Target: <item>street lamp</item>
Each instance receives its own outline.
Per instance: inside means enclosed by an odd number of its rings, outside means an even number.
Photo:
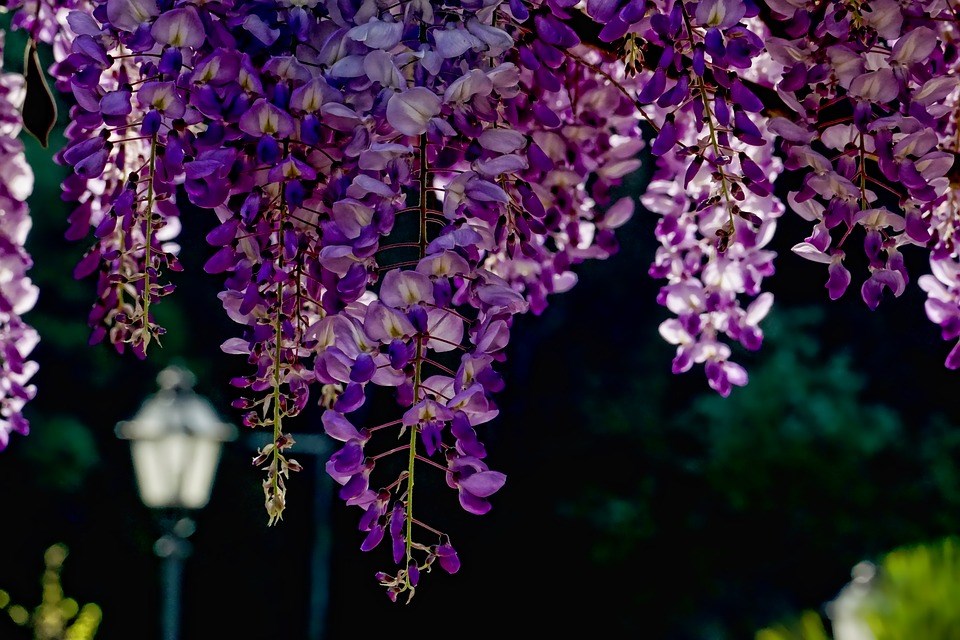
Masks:
[[[163,607],[162,640],[178,640],[180,590],[183,562],[190,552],[188,537],[194,532],[194,523],[187,513],[204,507],[209,499],[223,443],[237,437],[236,428],[220,419],[209,401],[192,390],[196,378],[189,370],[174,366],[162,370],[157,377],[159,391],[146,399],[135,416],[130,420],[117,423],[116,436],[130,441],[134,470],[141,499],[146,506],[160,511],[164,535],[157,540],[153,550],[162,559]]]

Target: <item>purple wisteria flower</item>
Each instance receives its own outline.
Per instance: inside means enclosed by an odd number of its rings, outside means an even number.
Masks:
[[[160,3],[150,0],[101,0],[67,17],[72,46],[54,68],[59,87],[73,96],[67,146],[57,157],[74,171],[64,184],[66,198],[77,203],[67,236],[78,240],[92,234],[94,244],[75,269],[78,277],[97,274],[99,297],[90,315],[93,337],[142,356],[163,331],[153,323],[152,307],[173,290],[162,275],[177,268],[178,198],[213,212],[206,272],[224,276],[223,309],[243,330],[223,345],[225,351],[246,356],[254,371],[232,382],[245,393],[233,404],[245,411],[244,424],[273,431],[273,440],[253,461],[266,469],[265,502],[270,524],[282,518],[288,474],[301,466],[287,456],[294,443],[283,426],[312,399],[325,407],[325,431],[342,444],[326,464],[346,503],[362,508],[363,550],[375,549],[389,534],[398,571],[380,576],[391,597],[414,591],[420,576],[435,560],[452,573],[460,564],[447,536],[412,513],[414,475],[444,471],[468,512],[485,513],[506,476],[487,467],[480,428],[498,414],[492,396],[504,386],[494,367],[503,359],[515,314],[544,311],[548,295],[573,287],[576,263],[613,254],[617,247],[614,233],[634,212],[631,198],[612,199],[611,191],[639,165],[640,117],[613,77],[624,79],[623,66],[583,48],[562,15],[536,3],[454,5],[439,11],[427,1],[388,6],[336,2]],[[354,427],[351,416],[364,405],[372,385],[393,390],[401,419],[372,427]],[[388,456],[406,459],[404,474],[390,479],[376,462]],[[518,41],[534,27],[546,44],[531,47]],[[548,91],[532,101],[540,85]]]
[[[23,102],[24,84],[22,75],[0,71],[0,451],[7,447],[11,432],[27,435],[30,425],[23,415],[24,404],[35,396],[36,388],[29,382],[38,368],[37,363],[27,359],[40,338],[37,333],[22,317],[33,308],[39,292],[26,273],[34,264],[24,247],[31,225],[31,217],[26,201],[33,189],[34,181],[33,173],[24,156],[23,145],[17,138],[22,128],[20,106]],[[2,54],[3,34],[0,32],[0,58]]]
[[[376,574],[391,600],[411,596],[434,563],[454,574],[461,562],[441,522],[425,521],[420,508],[424,474],[442,476],[464,510],[477,516],[493,509],[507,476],[491,467],[482,437],[493,419],[514,319],[521,313],[543,314],[552,296],[576,286],[578,264],[612,256],[619,248],[618,230],[636,214],[654,214],[658,249],[646,272],[663,283],[656,301],[670,313],[658,330],[676,350],[671,369],[678,374],[702,364],[709,386],[724,397],[749,380],[734,349],[758,350],[774,296],[763,289],[778,256],[769,248],[787,211],[809,223],[809,234],[790,240],[794,254],[826,267],[825,294],[838,300],[854,282],[871,310],[912,286],[905,256],[926,249],[932,270],[916,282],[927,294],[926,312],[948,341],[960,338],[955,166],[960,93],[954,9],[946,2],[783,0],[759,3],[736,0],[473,0],[466,2],[326,0],[23,0],[6,4],[32,44],[53,46],[55,85],[70,106],[67,143],[55,156],[69,170],[62,196],[73,205],[65,236],[90,242],[73,275],[96,278],[97,296],[88,316],[92,339],[143,358],[163,334],[153,310],[174,289],[167,276],[179,269],[180,208],[185,202],[206,213],[207,272],[223,279],[222,308],[239,329],[221,348],[247,359],[250,373],[233,379],[245,425],[272,434],[252,462],[262,470],[268,524],[282,519],[290,473],[300,470],[288,426],[312,402],[323,407],[322,428],[338,447],[325,464],[345,504],[359,508],[359,547],[366,552],[388,546],[394,569]],[[7,73],[0,81],[0,241],[6,278],[0,279],[0,445],[11,430],[26,431],[20,412],[35,365],[26,361],[37,335],[21,321],[36,297],[24,248],[30,175],[17,142],[20,79]],[[385,393],[397,402],[394,418],[373,426],[361,423],[368,397]],[[645,157],[654,170],[641,195],[621,189]],[[863,252],[863,273],[850,273],[846,257]],[[44,75],[33,56],[27,72],[41,88]],[[787,194],[774,187],[785,171],[794,179]],[[945,364],[960,366],[957,346]]]

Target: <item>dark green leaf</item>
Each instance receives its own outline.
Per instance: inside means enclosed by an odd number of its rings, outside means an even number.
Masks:
[[[26,92],[22,112],[24,127],[27,131],[37,138],[41,145],[46,148],[49,141],[49,136],[57,120],[57,109],[55,100],[40,62],[35,42],[28,42],[24,56],[24,76],[26,80]]]

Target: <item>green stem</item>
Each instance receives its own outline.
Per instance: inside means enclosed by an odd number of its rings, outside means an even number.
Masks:
[[[420,260],[426,255],[427,235],[427,196],[428,192],[427,181],[429,169],[427,158],[427,143],[426,134],[421,134],[419,141],[419,182],[420,186],[419,197],[419,234],[417,246]],[[419,430],[418,425],[413,425],[410,431],[409,452],[407,473],[407,491],[405,515],[406,521],[406,529],[405,552],[407,566],[412,561],[413,497],[415,463],[417,458],[416,443]],[[414,379],[413,400],[414,406],[419,400],[422,382],[422,367],[424,356],[424,346],[422,337],[418,336],[414,364]]]
[[[717,136],[717,130],[713,120],[713,113],[710,105],[709,96],[702,78],[695,82],[704,108],[704,113],[710,136],[710,142],[715,155],[716,162],[722,155]],[[728,188],[726,175],[722,166],[718,166],[720,177],[721,189],[727,209],[732,233],[735,227],[735,223],[731,199],[730,189]],[[681,9],[690,44],[692,50],[694,46],[694,30],[686,9],[681,2]]]
[[[274,323],[275,338],[273,385],[272,393],[273,397],[273,442],[276,444],[282,434],[282,414],[280,405],[281,389],[282,328],[282,304],[283,282],[279,281],[277,285],[277,308]],[[275,471],[273,475],[272,484],[273,496],[278,495],[279,487],[280,448],[274,445],[273,452],[273,464]],[[280,204],[281,230],[285,204],[284,188],[281,184]],[[281,251],[278,259],[282,270],[283,255]]]
[[[637,110],[639,114],[652,129],[659,134],[660,128],[648,114],[644,110],[645,106],[634,96],[629,91],[625,86],[609,73],[598,65],[591,63],[582,57],[565,49],[564,54],[577,62],[593,71],[604,78],[631,102]]]

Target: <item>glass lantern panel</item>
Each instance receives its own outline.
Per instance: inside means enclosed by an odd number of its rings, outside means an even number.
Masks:
[[[221,443],[217,441],[196,439],[190,442],[191,449],[188,465],[184,468],[181,490],[181,500],[182,506],[193,509],[197,509],[206,505],[210,496],[221,449]]]
[[[146,506],[153,508],[180,506],[178,491],[183,471],[190,453],[190,445],[188,437],[184,434],[174,434],[155,440],[132,441],[133,463],[142,500]]]

